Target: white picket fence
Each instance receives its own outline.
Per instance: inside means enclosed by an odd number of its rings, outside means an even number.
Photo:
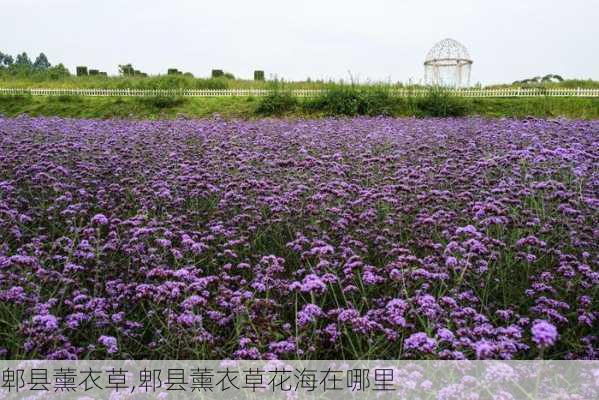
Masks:
[[[150,96],[175,96],[198,97],[235,97],[264,96],[271,93],[271,89],[110,89],[90,88],[72,89],[50,88],[0,88],[0,95],[66,96],[117,97],[122,96],[126,97],[133,96],[137,97]],[[557,88],[512,88],[484,89],[478,88],[476,89],[449,89],[450,93],[457,96],[478,98],[483,97],[538,97],[542,96],[563,97],[599,97],[599,89],[591,89],[577,88],[573,89]],[[415,96],[416,97],[425,95],[428,91],[424,89],[393,88],[389,90],[393,95],[403,97]],[[295,89],[290,92],[297,97],[313,97],[323,93],[327,89]]]

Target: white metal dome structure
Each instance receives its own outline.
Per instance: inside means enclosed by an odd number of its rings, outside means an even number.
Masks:
[[[458,42],[452,39],[444,39],[434,45],[427,55],[424,63],[425,69],[425,81],[426,85],[457,87],[465,87],[469,86],[470,82],[471,67],[473,62],[465,46]]]

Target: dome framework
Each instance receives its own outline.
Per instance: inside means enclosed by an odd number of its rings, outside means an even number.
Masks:
[[[424,63],[425,71],[425,84],[435,86],[462,87],[468,87],[470,83],[471,67],[473,62],[465,46],[458,42],[452,39],[444,39],[434,45],[427,55]]]

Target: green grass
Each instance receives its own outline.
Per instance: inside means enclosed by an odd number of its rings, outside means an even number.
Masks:
[[[200,118],[210,117],[216,113],[228,118],[248,118],[254,114],[256,99],[245,97],[226,98],[222,97],[204,98],[161,98],[147,97],[143,98],[135,97],[87,97],[69,96],[47,97],[23,96],[0,96],[0,113],[9,116],[16,116],[22,114],[27,114],[31,116],[51,116],[104,119],[109,118],[160,119],[170,119],[179,117]]]
[[[532,97],[528,98],[478,98],[470,99],[469,114],[483,115],[490,117],[508,117],[519,118],[530,116],[546,118],[559,117],[563,117],[581,119],[599,119],[599,98],[555,97]]]
[[[599,88],[599,81],[590,79],[585,80],[581,79],[568,79],[561,82],[542,82],[520,83],[503,84],[495,85],[490,85],[486,87],[493,88],[507,88],[514,87],[537,88],[564,88],[573,89],[578,88],[591,89],[595,89]]]
[[[313,80],[293,81],[277,80],[258,81],[247,79],[231,79],[226,77],[212,78],[204,78],[187,75],[118,76],[53,76],[48,73],[39,72],[29,73],[10,73],[9,71],[0,69],[0,87],[23,88],[69,88],[142,89],[198,89],[271,88],[275,86],[291,89],[329,89],[338,86],[342,81],[335,82],[331,80]],[[549,82],[518,84],[510,83],[485,86],[491,88],[528,87],[563,88],[599,88],[599,80],[568,79],[561,82]],[[385,86],[390,88],[417,87],[421,86],[399,82],[356,82],[352,81],[352,86],[370,89]]]
[[[265,113],[262,107],[264,99],[256,97],[91,97],[65,96],[48,97],[26,96],[0,96],[0,114],[7,116],[16,116],[22,114],[33,116],[53,116],[83,118],[97,118],[170,119],[179,117],[194,118],[208,118],[216,113],[227,119],[235,118],[250,119],[267,115],[291,117],[292,118],[355,115],[388,115],[397,117],[457,115],[452,113],[442,114],[447,108],[442,101],[433,107],[422,107],[423,99],[397,98],[390,99],[383,94],[378,95],[374,93],[360,100],[363,108],[347,108],[348,102],[354,98],[346,95],[334,97],[342,103],[334,103],[329,99],[317,107],[313,104],[319,100],[300,99],[282,112]],[[568,118],[589,119],[599,119],[599,98],[580,98],[533,97],[529,98],[479,98],[464,100],[465,115],[478,115],[488,117],[509,117],[520,118],[530,116],[546,118],[563,116]],[[338,107],[343,111],[352,111],[349,113],[339,113]]]
[[[284,87],[292,89],[318,89],[327,88],[336,84],[332,82],[318,81],[309,81],[287,82],[279,80],[271,81],[260,81],[237,79],[230,79],[225,77],[213,78],[199,78],[183,75],[161,75],[144,77],[140,76],[87,76],[81,77],[73,76],[63,77],[59,79],[49,79],[43,75],[26,77],[10,75],[0,71],[0,87],[21,88],[74,88],[135,89],[232,89],[237,88],[246,89],[251,88],[264,89],[276,87]]]

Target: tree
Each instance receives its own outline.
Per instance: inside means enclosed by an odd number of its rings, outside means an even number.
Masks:
[[[78,77],[82,76],[86,76],[88,75],[88,71],[86,66],[77,66],[76,69],[76,74]]]
[[[17,55],[14,65],[18,67],[25,67],[29,68],[32,67],[32,63],[26,52]]]
[[[59,80],[65,77],[66,77],[70,76],[70,72],[62,63],[58,63],[60,64],[50,67],[47,71],[50,78],[50,79],[55,80]]]
[[[133,75],[134,71],[132,64],[122,64],[124,65],[119,65],[119,73],[122,75]]]
[[[9,66],[11,63],[12,65],[12,58],[10,55],[0,52],[0,68],[4,66]]]
[[[12,56],[8,55],[5,55],[3,61],[4,65],[8,67],[9,67],[14,64],[14,60]]]
[[[131,76],[135,75],[140,76],[147,76],[147,74],[145,73],[135,69],[132,65],[133,64],[125,64],[123,65],[119,65],[119,73],[122,75],[127,76]]]
[[[33,68],[36,70],[46,70],[51,67],[51,65],[46,56],[42,51],[38,56],[33,64]]]

